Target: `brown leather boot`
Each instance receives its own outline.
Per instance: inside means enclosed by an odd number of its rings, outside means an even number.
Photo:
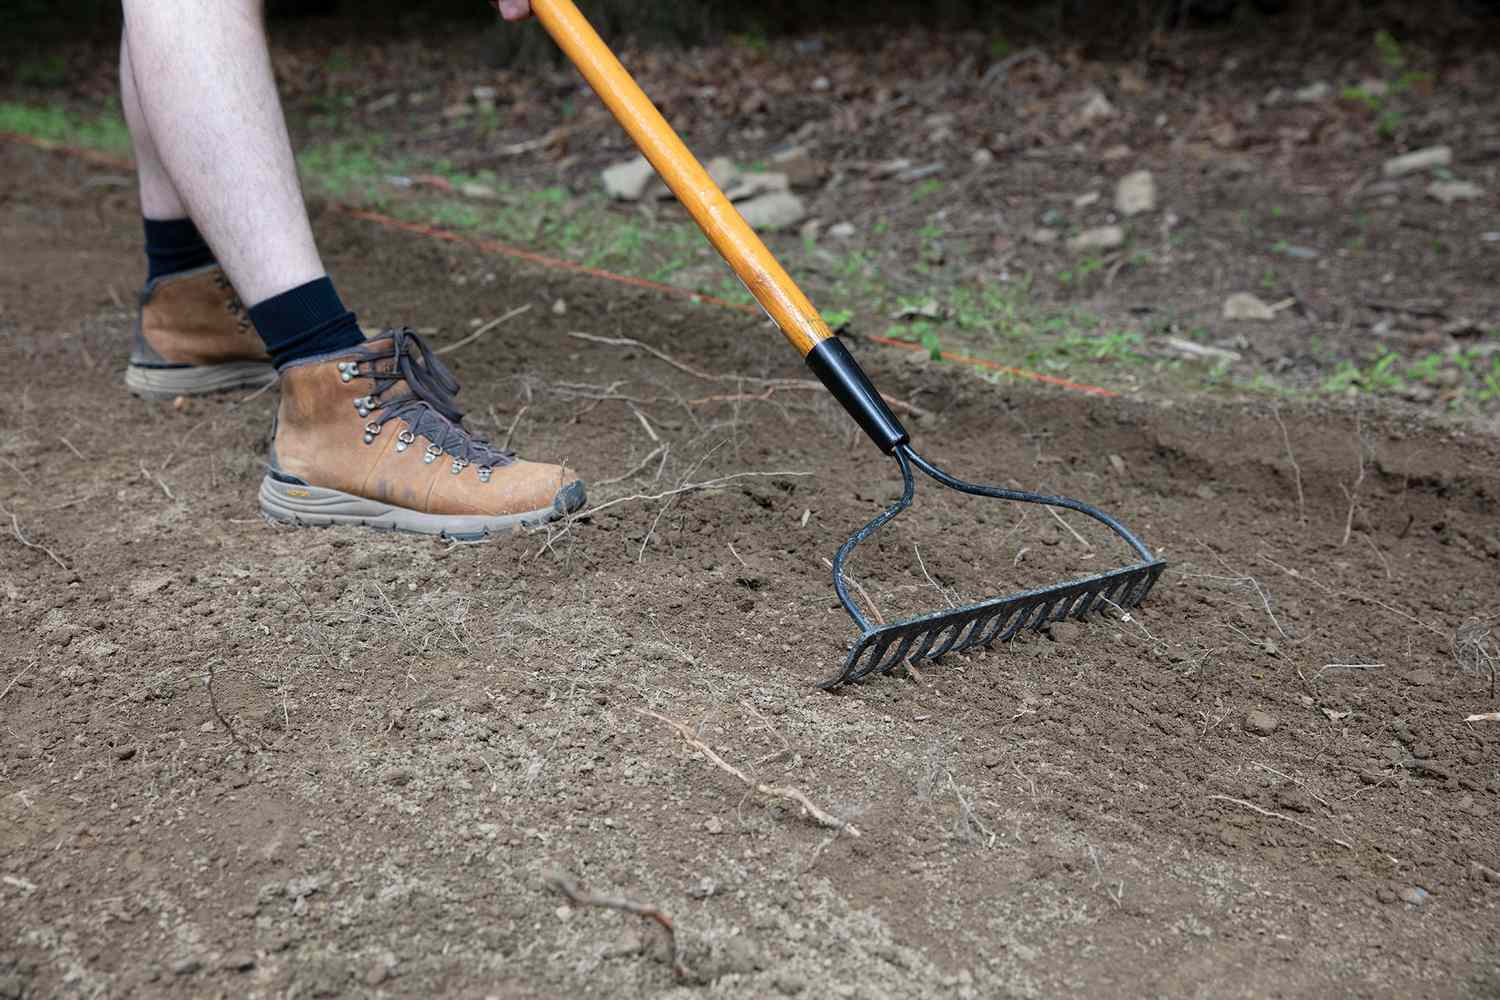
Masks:
[[[140,296],[140,309],[133,333],[133,344],[126,376],[127,387],[137,395],[153,399],[197,395],[241,387],[263,385],[276,379],[273,367],[239,297],[219,265],[208,266],[157,278],[147,284]]]
[[[480,439],[462,426],[462,412],[454,403],[457,381],[417,335],[405,329],[388,331],[355,348],[290,363],[280,371],[281,395],[268,472],[260,491],[261,511],[277,520],[307,525],[352,524],[469,539],[551,521],[581,508],[586,501],[583,482],[567,467],[525,461]]]

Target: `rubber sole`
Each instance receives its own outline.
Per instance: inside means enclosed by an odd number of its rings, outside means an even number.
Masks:
[[[562,488],[547,507],[515,514],[492,516],[434,515],[395,506],[330,489],[286,483],[268,475],[263,480],[259,491],[260,508],[264,515],[278,522],[306,526],[352,525],[462,540],[475,540],[550,523],[582,508],[587,499],[583,483],[576,481]]]
[[[125,378],[127,388],[135,395],[151,399],[170,399],[182,396],[195,396],[241,388],[264,386],[276,380],[275,370],[269,363],[248,361],[175,368],[156,368],[132,364],[127,367]]]

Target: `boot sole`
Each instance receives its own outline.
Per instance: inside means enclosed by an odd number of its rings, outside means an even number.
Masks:
[[[259,387],[275,382],[276,370],[267,362],[231,362],[221,364],[171,368],[148,367],[132,364],[127,367],[125,378],[126,386],[136,396],[151,399],[170,399],[182,396],[196,396],[246,387]]]
[[[576,481],[560,489],[548,507],[514,514],[491,516],[445,515],[428,514],[329,489],[283,482],[268,475],[262,481],[259,495],[261,512],[274,521],[302,526],[352,525],[462,540],[475,540],[550,523],[582,508],[587,500],[582,481]]]

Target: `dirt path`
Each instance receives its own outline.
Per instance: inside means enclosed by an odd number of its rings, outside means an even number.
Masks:
[[[8,358],[0,438],[6,528],[0,556],[0,996],[680,996],[711,980],[715,996],[1493,996],[1500,992],[1500,725],[1461,720],[1496,706],[1484,668],[1500,603],[1500,445],[1470,428],[1402,423],[1376,413],[1088,398],[983,383],[965,373],[866,351],[881,385],[930,412],[917,434],[934,457],[977,478],[1083,495],[1119,515],[1173,562],[1148,606],[829,696],[811,685],[833,671],[852,630],[833,600],[823,559],[899,485],[821,395],[724,403],[735,384],[699,381],[642,353],[566,335],[636,336],[712,373],[802,377],[778,339],[749,317],[527,268],[327,215],[318,222],[331,267],[365,319],[433,327],[439,345],[520,304],[531,311],[453,356],[475,421],[529,454],[566,458],[598,482],[594,502],[733,475],[720,489],[614,506],[560,534],[457,547],[346,530],[294,531],[264,525],[252,503],[273,397],[195,402],[184,411],[129,399],[120,379],[137,268],[133,201],[95,168],[28,150],[0,147],[0,338]],[[972,505],[929,492],[855,567],[886,616],[1104,568],[1124,555],[1079,522],[1086,546],[1042,512]],[[684,721],[724,758],[772,783],[797,786],[862,833],[837,835],[746,791],[642,709]],[[659,927],[609,910],[568,906],[545,875],[561,868],[593,891],[650,902],[675,919],[688,979],[675,978]]]

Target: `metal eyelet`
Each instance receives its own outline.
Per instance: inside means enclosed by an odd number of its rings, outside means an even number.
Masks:
[[[481,483],[488,483],[490,480],[492,472],[492,468],[489,466],[481,466],[478,470],[478,478]]]
[[[450,473],[455,476],[461,474],[464,469],[471,463],[466,459],[461,457],[455,457],[452,462]]]
[[[416,440],[416,436],[408,429],[403,429],[398,435],[396,444],[394,448],[395,452],[403,452]]]
[[[423,458],[424,464],[431,464],[439,456],[444,452],[435,444],[429,444],[425,450]]]
[[[365,425],[363,439],[364,443],[368,445],[372,443],[381,430],[382,424],[373,421]]]
[[[336,367],[340,374],[341,381],[346,383],[351,381],[358,375],[358,362],[339,362]]]
[[[361,396],[354,399],[353,404],[360,417],[364,417],[368,416],[376,406],[374,399],[370,396]]]

